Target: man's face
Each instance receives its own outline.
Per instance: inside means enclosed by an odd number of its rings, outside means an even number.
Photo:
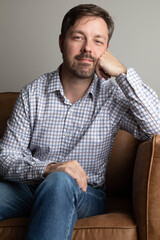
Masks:
[[[76,21],[76,22],[73,26],[69,28],[64,39],[63,45],[60,37],[60,46],[63,56],[63,65],[64,71],[69,73],[79,78],[85,79],[92,78],[95,72],[95,68],[98,58],[104,53],[107,48],[108,38],[108,30],[107,25],[103,19],[98,17],[89,16],[85,16]]]

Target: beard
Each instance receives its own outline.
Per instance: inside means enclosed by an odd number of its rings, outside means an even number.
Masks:
[[[89,54],[87,53],[81,53],[83,54],[77,55],[75,56],[73,61],[71,61],[63,56],[64,64],[69,72],[73,74],[75,76],[79,78],[84,79],[90,78],[94,76],[96,63],[96,59]],[[92,63],[87,63],[79,62],[78,60],[84,59],[82,58],[86,58],[92,61],[90,62]]]

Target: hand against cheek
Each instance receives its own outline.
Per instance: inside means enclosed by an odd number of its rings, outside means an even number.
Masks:
[[[75,160],[71,161],[68,161],[55,164],[49,164],[46,168],[46,169],[43,175],[45,177],[51,173],[54,172],[64,172],[71,176],[73,178],[77,181],[77,183],[82,190],[83,191],[85,192],[87,189],[87,183],[88,177],[85,172],[84,170],[79,163]]]
[[[104,53],[99,59],[96,65],[96,72],[99,78],[105,78],[106,80],[110,77],[116,77],[120,74],[122,73],[126,73],[127,69],[113,56],[108,50],[104,52]]]

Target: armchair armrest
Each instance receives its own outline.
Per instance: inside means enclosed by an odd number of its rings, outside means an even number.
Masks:
[[[133,178],[133,206],[134,214],[138,229],[139,240],[160,240],[160,135],[154,135],[153,139],[143,142],[139,145],[135,163]]]

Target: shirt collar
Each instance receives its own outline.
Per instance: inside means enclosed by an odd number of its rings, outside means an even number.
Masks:
[[[98,80],[98,76],[95,74],[91,84],[86,94],[86,96],[89,95],[92,97],[92,100],[96,99],[95,98],[97,88]]]
[[[60,91],[63,96],[64,94],[64,93],[60,78],[60,66],[56,71],[49,73],[48,83],[48,87],[47,92],[49,93],[53,92]],[[95,74],[92,82],[90,86],[85,95],[85,96],[89,96],[89,94],[92,98],[94,100],[96,93],[96,92],[98,81],[99,80],[97,75]]]

